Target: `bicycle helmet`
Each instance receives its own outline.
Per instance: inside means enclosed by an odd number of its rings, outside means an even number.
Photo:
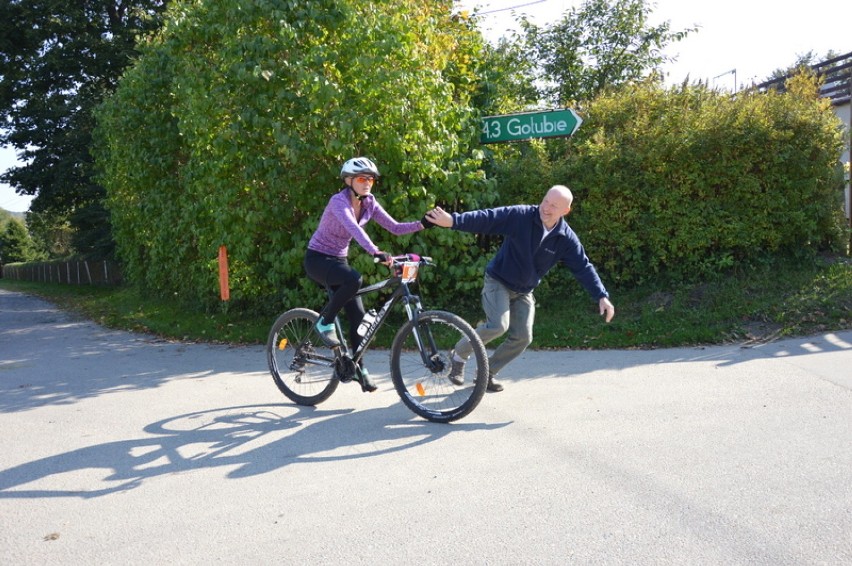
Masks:
[[[379,177],[380,175],[378,168],[373,161],[366,157],[355,157],[346,161],[343,165],[340,174],[341,178],[351,177],[359,175],[367,175],[375,177]]]

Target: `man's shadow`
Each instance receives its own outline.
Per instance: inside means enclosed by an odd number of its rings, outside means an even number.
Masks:
[[[95,445],[40,459],[0,471],[0,498],[98,497],[138,488],[146,479],[173,473],[227,466],[236,468],[226,475],[230,479],[250,477],[290,465],[373,457],[408,449],[438,440],[449,434],[500,428],[510,423],[491,424],[458,422],[450,425],[434,423],[405,415],[408,411],[399,405],[356,412],[352,410],[321,410],[291,405],[273,405],[265,404],[215,409],[181,415],[150,424],[144,429],[150,436]],[[51,488],[48,484],[60,485],[67,482],[57,476],[86,470],[105,470],[107,474],[88,488],[74,489]]]

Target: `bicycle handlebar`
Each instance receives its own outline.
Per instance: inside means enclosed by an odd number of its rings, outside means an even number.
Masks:
[[[410,253],[396,256],[391,256],[392,265],[398,265],[405,262],[411,261],[426,265],[433,265],[433,258],[428,256],[421,256],[417,254]],[[377,258],[374,258],[374,263],[379,263],[381,259]]]

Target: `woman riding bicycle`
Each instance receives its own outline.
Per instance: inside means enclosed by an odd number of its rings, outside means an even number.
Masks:
[[[389,254],[381,251],[372,241],[363,228],[371,219],[396,236],[416,232],[433,225],[425,220],[399,223],[386,212],[371,193],[373,185],[380,174],[374,162],[365,157],[354,157],[343,164],[340,175],[345,187],[330,198],[317,227],[309,242],[304,262],[306,273],[312,280],[333,291],[331,298],[320,313],[316,328],[326,346],[335,347],[340,345],[335,333],[334,320],[341,309],[345,310],[349,325],[349,341],[353,351],[360,345],[361,337],[356,331],[365,313],[361,299],[355,296],[362,284],[362,275],[348,264],[349,244],[353,238],[366,251],[386,264],[390,265]],[[375,391],[377,387],[371,380],[366,369],[362,367],[360,371],[362,390]]]

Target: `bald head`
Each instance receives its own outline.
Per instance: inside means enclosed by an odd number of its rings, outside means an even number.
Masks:
[[[570,190],[566,186],[560,185],[555,185],[549,189],[541,203],[539,210],[542,222],[548,230],[552,229],[561,218],[570,212],[573,200],[573,196]]]
[[[560,201],[566,207],[570,209],[573,199],[573,195],[568,187],[561,185],[555,185],[547,191],[546,197],[549,196],[556,200]]]

